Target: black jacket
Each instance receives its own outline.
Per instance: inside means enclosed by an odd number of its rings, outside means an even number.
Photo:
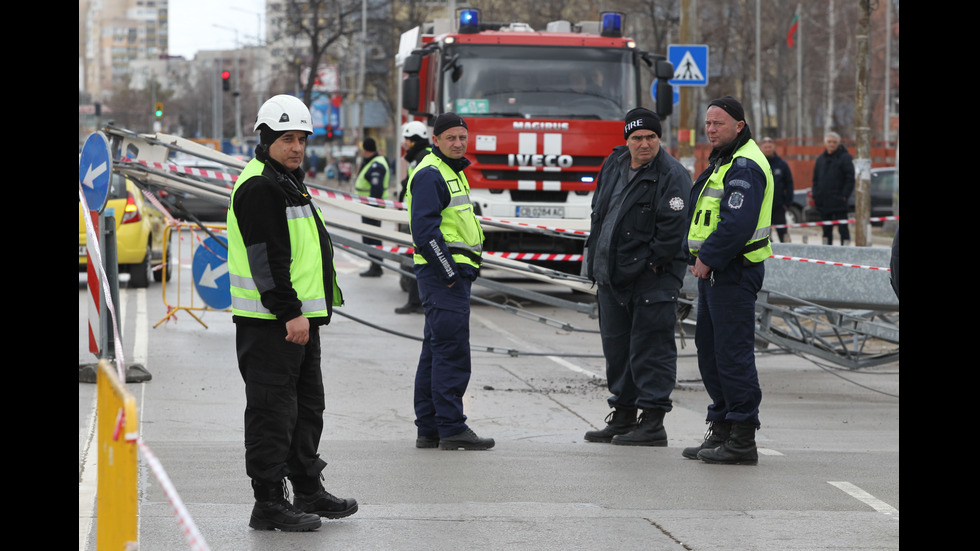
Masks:
[[[793,204],[794,194],[794,183],[792,173],[788,164],[780,157],[774,153],[772,157],[768,158],[773,176],[774,184],[772,207],[773,211]]]
[[[627,146],[623,145],[614,149],[604,162],[597,178],[597,187],[592,201],[591,231],[588,239],[587,274],[592,281],[621,288],[628,288],[636,284],[661,288],[680,289],[686,268],[686,255],[683,248],[687,232],[687,202],[691,188],[690,174],[685,167],[662,148],[654,160],[642,167],[623,191],[621,209],[611,200],[618,181],[629,177],[630,153]],[[607,216],[614,216],[613,234],[607,237],[602,234]],[[602,244],[609,242],[608,251]],[[608,273],[609,281],[602,281]],[[604,268],[598,262],[607,262]]]
[[[825,151],[817,158],[813,174],[812,193],[814,204],[818,211],[829,213],[846,212],[848,208],[848,199],[854,189],[855,179],[855,172],[852,157],[843,145],[839,145],[832,155]]]
[[[277,316],[277,321],[236,316],[232,317],[236,323],[259,324],[283,323],[302,314],[302,304],[292,286],[290,268],[292,260],[290,236],[285,213],[288,206],[310,205],[319,213],[303,181],[305,173],[300,169],[290,171],[269,156],[267,148],[261,144],[255,150],[256,158],[266,164],[262,174],[251,177],[235,191],[232,205],[245,246],[249,251],[250,267],[259,287],[262,304]],[[323,277],[328,313],[326,317],[310,318],[311,325],[327,325],[332,315],[333,264],[333,249],[330,236],[325,226],[318,223],[319,245],[321,250]]]

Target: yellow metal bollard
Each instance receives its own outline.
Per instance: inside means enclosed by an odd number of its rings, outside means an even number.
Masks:
[[[137,492],[138,458],[138,418],[135,398],[120,381],[113,364],[103,359],[99,361],[97,381],[98,473],[97,500],[97,549],[102,550],[124,550],[134,548],[138,543],[138,515]]]

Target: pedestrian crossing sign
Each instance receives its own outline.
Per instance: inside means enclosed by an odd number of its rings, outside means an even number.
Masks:
[[[674,67],[674,78],[669,82],[674,86],[707,86],[708,77],[708,45],[668,45],[668,59]]]

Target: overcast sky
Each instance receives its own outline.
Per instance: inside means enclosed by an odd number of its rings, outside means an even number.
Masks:
[[[265,0],[169,0],[169,55],[182,55],[187,59],[192,59],[198,50],[230,50],[235,48],[236,36],[236,28],[239,44],[256,44],[256,36],[260,28],[260,15],[263,35]]]

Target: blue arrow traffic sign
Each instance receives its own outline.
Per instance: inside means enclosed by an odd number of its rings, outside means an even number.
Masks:
[[[223,237],[218,237],[219,241],[214,237],[209,237],[198,246],[193,256],[192,269],[192,275],[196,290],[206,304],[211,308],[221,310],[228,308],[231,304],[230,281],[227,258],[227,239]]]
[[[708,82],[708,45],[668,45],[668,59],[674,66],[674,78],[669,82],[675,86],[706,86]]]
[[[672,86],[673,97],[672,101],[674,105],[679,105],[680,99],[679,87],[675,86]],[[654,79],[651,85],[651,96],[653,100],[654,104],[656,104],[657,98],[657,81],[658,80]]]
[[[82,186],[84,196],[90,210],[101,212],[106,204],[111,173],[111,158],[108,139],[100,132],[95,132],[88,137],[83,145],[79,160],[79,180]]]

